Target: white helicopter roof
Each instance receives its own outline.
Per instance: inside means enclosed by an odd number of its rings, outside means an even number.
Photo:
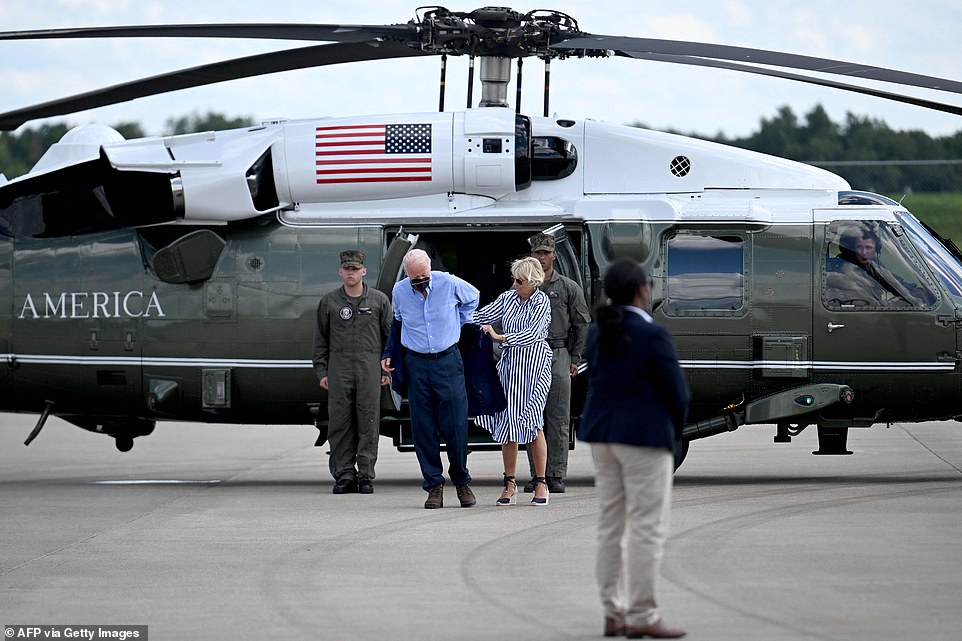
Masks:
[[[533,137],[554,137],[573,143],[579,159],[573,173],[559,180],[533,180],[531,187],[496,198],[473,194],[450,193],[353,202],[299,203],[293,211],[280,211],[281,222],[297,225],[321,225],[341,222],[416,219],[423,221],[482,221],[486,218],[539,221],[569,217],[580,220],[645,219],[752,219],[772,221],[771,206],[793,218],[811,216],[812,208],[837,205],[837,192],[851,189],[847,182],[837,175],[809,165],[684,136],[585,119],[531,117]]]
[[[225,223],[276,211],[285,224],[314,225],[386,220],[477,219],[544,220],[569,218],[581,220],[634,219],[744,219],[772,221],[772,206],[783,214],[809,215],[813,208],[837,205],[837,192],[851,189],[845,180],[829,172],[804,164],[689,137],[585,119],[531,117],[531,134],[542,152],[542,143],[560,142],[574,160],[563,175],[536,175],[528,187],[516,189],[516,113],[508,108],[484,108],[458,112],[399,114],[273,122],[250,128],[126,141],[108,126],[88,125],[72,130],[46,153],[30,173],[13,183],[104,156],[115,170],[169,174],[187,196],[184,220],[197,224]],[[385,179],[326,178],[320,174],[359,170],[321,166],[321,146],[317,136],[333,130],[336,140],[377,120],[380,128],[418,129],[427,142],[419,153],[426,168],[414,181],[392,182]],[[266,157],[274,160],[270,174],[279,196],[273,205],[254,206],[250,190],[252,172]],[[490,152],[480,141],[496,143]]]

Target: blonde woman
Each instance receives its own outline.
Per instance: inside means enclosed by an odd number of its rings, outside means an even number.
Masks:
[[[511,263],[512,286],[494,301],[474,313],[473,320],[495,341],[501,343],[501,356],[497,369],[508,403],[506,409],[494,415],[477,416],[477,423],[491,432],[492,438],[501,444],[504,468],[503,491],[496,504],[504,506],[516,504],[518,490],[515,477],[519,443],[528,445],[532,450],[535,467],[535,488],[532,506],[548,505],[549,493],[545,478],[547,451],[543,430],[543,413],[551,381],[552,351],[546,340],[551,319],[550,300],[539,288],[546,275],[536,258],[526,257]],[[504,333],[499,335],[491,326],[499,321]]]

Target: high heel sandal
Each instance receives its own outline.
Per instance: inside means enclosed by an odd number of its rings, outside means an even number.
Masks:
[[[516,504],[517,500],[517,485],[515,480],[515,476],[510,476],[503,473],[503,480],[504,490],[501,497],[496,500],[496,505],[501,506],[506,506]],[[504,492],[507,492],[509,488],[509,483],[512,490],[511,496],[503,496]]]
[[[537,489],[537,485],[540,484],[545,486],[545,495],[542,499],[536,496],[531,499],[531,504],[535,506],[544,506],[549,504],[549,495],[548,488],[545,477],[541,476],[542,477],[534,476],[535,492]]]

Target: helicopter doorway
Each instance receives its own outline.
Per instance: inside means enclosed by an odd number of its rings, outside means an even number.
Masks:
[[[451,273],[474,285],[480,292],[479,306],[483,306],[495,300],[497,296],[511,287],[511,264],[516,260],[530,255],[529,237],[545,230],[548,224],[522,227],[504,226],[494,229],[407,227],[401,233],[417,234],[417,241],[413,247],[427,252],[432,262],[432,269]],[[557,271],[581,284],[583,280],[579,256],[583,234],[579,228],[564,229],[557,225],[550,228],[557,239],[566,238],[566,244],[560,240],[555,265]],[[399,229],[388,232],[388,244],[398,235]],[[403,270],[397,278],[404,278]]]
[[[413,247],[424,250],[432,260],[432,269],[451,273],[469,282],[479,290],[479,306],[487,305],[512,286],[511,265],[515,260],[531,255],[528,238],[539,232],[549,231],[557,239],[555,270],[580,284],[584,281],[581,256],[586,256],[581,246],[585,239],[584,230],[576,226],[566,228],[548,223],[542,224],[487,226],[483,229],[464,227],[416,226],[385,230],[386,257],[393,254],[396,247],[403,247],[412,239],[417,239]],[[406,451],[413,450],[413,439],[405,408],[393,407],[382,398],[382,410],[397,409],[400,413],[387,420],[388,427],[382,426],[382,434],[391,436],[399,450]],[[472,424],[469,429],[469,447],[472,451],[500,449],[500,445],[492,440],[486,430]],[[574,436],[584,398],[584,376],[579,376],[571,395],[573,428],[570,433],[569,448],[573,448]],[[378,288],[389,294],[394,283],[405,277],[402,269],[388,285],[388,274],[396,271],[394,266],[398,259],[382,265],[382,276],[378,282]]]

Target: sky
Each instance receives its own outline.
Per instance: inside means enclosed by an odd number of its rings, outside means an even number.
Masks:
[[[562,0],[539,3],[516,2],[511,7],[520,11],[549,7],[574,16],[583,31],[599,34],[687,40],[758,48],[839,59],[962,81],[962,0],[919,0],[911,3],[892,0],[669,0]],[[935,137],[962,131],[962,117],[827,88],[731,71],[614,58],[558,61],[552,65],[551,115],[591,118],[708,135],[746,136],[787,104],[799,118],[821,103],[834,122],[843,123],[848,113],[882,120],[896,130],[920,129]],[[163,134],[167,120],[197,112],[270,119],[436,111],[440,58],[428,58],[369,62],[274,74],[136,100],[65,117],[71,124],[139,122],[148,134]],[[294,41],[189,39],[117,39],[0,42],[0,112],[134,79],[240,56],[313,44]],[[0,30],[133,24],[267,22],[362,24],[400,24],[412,18],[418,3],[393,0],[47,0],[1,0]],[[522,111],[541,116],[543,64],[529,57],[525,64]],[[446,111],[465,107],[467,59],[449,57]],[[962,106],[962,96],[912,88],[912,95]],[[486,3],[446,4],[451,10],[470,11]],[[902,88],[875,82],[874,86],[897,92]],[[30,122],[28,126],[65,120],[60,118]],[[508,94],[514,103],[513,80]]]

